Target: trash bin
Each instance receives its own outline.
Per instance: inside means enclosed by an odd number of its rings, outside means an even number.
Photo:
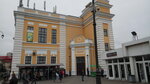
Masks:
[[[128,77],[128,81],[131,83],[135,83],[136,82],[135,75],[129,75]]]
[[[96,72],[91,72],[91,76],[94,77],[96,77]]]

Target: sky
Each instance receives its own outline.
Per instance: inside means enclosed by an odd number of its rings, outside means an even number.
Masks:
[[[124,42],[132,41],[132,37],[131,33],[132,31],[136,31],[139,39],[144,38],[150,36],[150,4],[149,6],[150,0],[109,0],[110,2],[113,6],[111,9],[111,13],[115,15],[113,19],[113,31],[115,44],[115,48],[119,48],[121,47],[121,43],[126,43]],[[0,38],[0,56],[2,55],[6,55],[7,52],[13,52],[13,47],[14,41],[13,39],[15,31],[14,20],[14,16],[13,11],[16,10],[17,10],[17,6],[19,5],[19,0],[0,0],[0,31],[2,31],[3,32],[5,36],[2,40],[2,38]],[[44,1],[46,1],[46,10],[52,12],[55,5],[57,6],[57,13],[63,14],[67,15],[80,16],[82,11],[85,7],[85,5],[92,1],[92,0],[30,0],[30,8],[33,8],[33,4],[35,1],[36,7],[36,9],[42,10],[45,8],[43,7]],[[26,5],[27,0],[23,0],[24,7],[27,7],[27,3]],[[1,32],[0,34],[1,36]]]

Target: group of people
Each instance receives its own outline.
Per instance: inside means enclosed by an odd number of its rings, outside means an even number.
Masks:
[[[18,84],[18,80],[14,72],[12,72],[11,79],[8,75],[3,76],[3,79],[2,84]],[[10,80],[8,79],[10,78]]]
[[[61,83],[64,76],[64,70],[53,70],[52,73],[52,78],[55,83],[56,80],[60,80]]]

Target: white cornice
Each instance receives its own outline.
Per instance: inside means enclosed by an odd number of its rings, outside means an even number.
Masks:
[[[62,22],[75,24],[82,25],[82,22],[78,21],[69,20],[61,18],[54,17],[43,15],[41,15],[33,13],[22,12],[18,11],[14,11],[14,15],[16,16],[17,15],[21,15],[25,17],[32,17],[46,20],[51,20],[59,22]],[[15,16],[15,18],[16,18],[16,17]]]

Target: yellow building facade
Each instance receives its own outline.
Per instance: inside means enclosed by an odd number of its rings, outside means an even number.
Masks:
[[[89,3],[82,12],[82,15],[79,17],[67,15],[44,11],[31,9],[22,7],[18,7],[18,10],[14,12],[15,20],[15,24],[16,28],[15,33],[14,48],[12,64],[12,71],[14,71],[18,74],[19,71],[20,73],[20,69],[25,69],[34,68],[34,70],[41,67],[48,67],[47,71],[52,70],[50,69],[58,66],[59,67],[65,69],[65,73],[68,74],[75,75],[79,75],[81,74],[81,70],[84,70],[86,74],[91,74],[88,72],[94,72],[96,67],[94,66],[96,65],[95,60],[94,41],[94,37],[92,15],[92,5],[93,4]],[[114,44],[112,28],[112,18],[114,15],[110,13],[110,9],[113,5],[110,5],[108,0],[99,0],[95,1],[97,11],[96,14],[96,21],[98,49],[99,64],[105,71],[106,67],[106,64],[102,58],[104,58],[100,55],[105,51],[112,49],[114,49]]]

